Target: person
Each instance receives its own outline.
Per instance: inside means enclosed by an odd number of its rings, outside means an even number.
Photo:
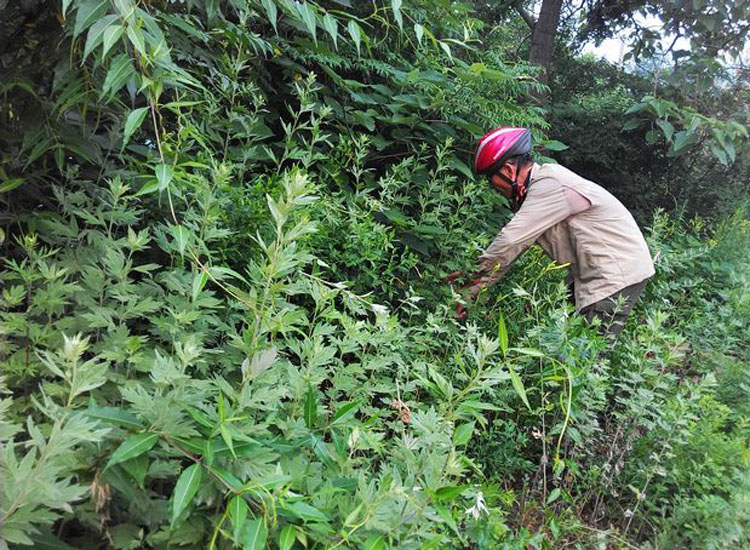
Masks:
[[[576,310],[591,323],[596,318],[600,319],[600,330],[613,345],[647,281],[655,272],[653,262],[644,238],[633,217],[620,201],[602,187],[557,164],[537,164],[531,160],[531,131],[525,128],[501,127],[488,133],[480,139],[474,158],[474,169],[478,174],[486,176],[492,188],[508,198],[515,214],[479,258],[479,267],[469,288],[469,297],[473,299],[484,289],[493,285],[503,277],[517,257],[534,244],[539,244],[546,254],[559,264],[569,264]]]

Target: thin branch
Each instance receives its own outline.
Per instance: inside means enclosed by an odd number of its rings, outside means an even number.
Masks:
[[[514,2],[513,7],[515,10],[521,17],[530,29],[533,31],[534,27],[535,27],[535,23],[533,19],[529,14],[520,4],[520,2]]]

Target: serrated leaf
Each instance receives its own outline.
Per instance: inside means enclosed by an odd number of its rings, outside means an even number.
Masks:
[[[279,550],[290,550],[294,544],[296,536],[296,531],[294,527],[290,525],[286,525],[280,532],[278,542]]]
[[[304,418],[306,426],[311,429],[315,423],[317,415],[317,395],[315,390],[311,384],[308,388],[304,404]]]
[[[109,0],[82,0],[78,5],[73,33],[73,37],[75,38],[107,13],[110,4]]]
[[[307,2],[304,2],[296,4],[297,10],[310,35],[313,37],[315,43],[317,44],[316,23],[316,15],[314,9]]]
[[[144,433],[131,436],[120,445],[111,456],[105,467],[107,469],[114,465],[133,458],[150,450],[155,445],[159,438],[159,434],[155,433]]]
[[[358,55],[361,55],[360,44],[361,44],[362,32],[360,27],[354,20],[350,20],[347,26],[347,29],[356,47]]]
[[[193,464],[187,468],[180,474],[172,494],[172,506],[171,525],[173,526],[181,514],[188,506],[197,493],[202,477],[202,469],[200,464]]]
[[[504,317],[501,310],[498,313],[498,338],[503,355],[507,355],[509,342],[509,337]]]
[[[174,173],[172,165],[164,164],[160,164],[155,167],[155,173],[158,183],[158,190],[161,191],[167,189],[173,178]]]
[[[266,12],[267,17],[269,21],[272,25],[275,32],[278,32],[277,25],[277,8],[273,0],[260,0]]]
[[[336,19],[332,16],[330,14],[326,14],[323,19],[323,25],[324,27],[331,37],[334,43],[334,47],[337,49],[338,28],[338,24]]]
[[[135,69],[130,58],[125,54],[121,54],[114,58],[107,73],[102,90],[102,95],[105,96],[109,94],[113,95],[119,91],[127,82],[131,78],[135,75]]]
[[[256,518],[246,525],[243,544],[243,550],[264,550],[265,548],[267,536],[267,528],[262,518]]]
[[[108,15],[96,21],[90,28],[88,32],[82,60],[85,61],[90,54],[103,40],[104,34],[108,27],[118,18],[113,13],[112,15]]]
[[[474,430],[475,426],[475,421],[470,422],[466,423],[459,426],[455,429],[453,440],[454,445],[458,447],[466,444],[470,440]]]
[[[140,107],[142,108],[137,108],[130,112],[126,120],[123,136],[123,142],[122,147],[125,147],[134,133],[139,129],[148,111],[148,107]]]
[[[528,409],[531,410],[531,409],[526,393],[523,383],[519,376],[512,367],[509,367],[509,372],[513,388],[522,400]]]
[[[247,503],[241,495],[237,495],[229,502],[229,514],[231,523],[233,530],[233,539],[237,545],[241,542],[240,536],[241,537],[245,523],[249,510]]]

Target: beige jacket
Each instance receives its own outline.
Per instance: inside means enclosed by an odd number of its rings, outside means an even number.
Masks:
[[[579,176],[562,166],[553,164],[535,165],[532,170],[528,194],[520,209],[480,257],[481,284],[489,286],[497,282],[506,272],[517,257],[533,244],[539,244],[547,255],[560,264],[569,263],[575,287],[575,301],[577,310],[599,301],[630,285],[643,281],[654,274],[654,266],[644,238],[631,214],[615,197],[598,185]],[[588,199],[592,206],[578,214],[571,216],[570,206],[563,190],[564,186],[572,189]]]

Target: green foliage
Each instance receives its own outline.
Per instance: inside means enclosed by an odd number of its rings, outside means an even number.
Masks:
[[[506,201],[473,179],[466,152],[489,124],[530,125],[538,144],[561,154],[595,154],[546,137],[545,112],[527,99],[540,89],[529,68],[478,42],[480,25],[466,4],[450,2],[292,2],[288,0],[160,2],[66,0],[59,9],[63,46],[49,90],[16,76],[2,82],[0,183],[9,218],[0,235],[5,254],[0,274],[0,438],[0,545],[135,548],[440,548],[549,548],[603,539],[727,545],[741,541],[746,514],[747,426],[748,226],[741,213],[713,232],[696,222],[690,230],[664,216],[655,217],[650,238],[661,270],[611,362],[600,357],[604,344],[567,303],[563,269],[531,250],[506,280],[471,307],[471,322],[463,327],[452,319],[458,296],[443,282],[446,271],[468,270],[508,213]],[[635,94],[625,87],[580,97],[570,105],[619,130],[622,112]],[[695,527],[709,513],[720,517],[722,530]]]

